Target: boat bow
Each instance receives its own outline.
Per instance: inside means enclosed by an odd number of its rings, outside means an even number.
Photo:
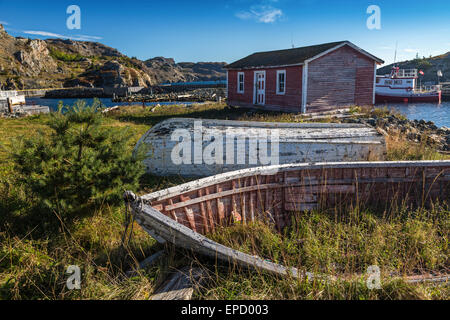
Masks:
[[[128,191],[124,196],[127,205],[129,205],[133,214],[135,221],[148,233],[153,236],[173,244],[178,247],[196,252],[228,263],[235,264],[249,268],[266,271],[270,273],[285,276],[291,276],[304,279],[311,281],[318,278],[325,279],[329,277],[318,276],[308,272],[302,272],[295,268],[289,268],[263,259],[259,257],[250,255],[234,249],[224,246],[202,235],[171,219],[145,203],[145,201],[133,193]]]

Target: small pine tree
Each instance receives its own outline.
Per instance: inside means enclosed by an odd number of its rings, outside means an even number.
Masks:
[[[60,103],[58,112],[52,113],[47,124],[51,129],[51,135],[42,132],[34,137],[23,140],[13,154],[16,168],[23,178],[21,180],[45,207],[66,215],[72,215],[87,211],[87,208],[104,203],[117,203],[121,200],[124,189],[137,189],[140,178],[144,172],[144,166],[142,162],[143,152],[137,152],[134,156],[128,151],[130,139],[132,135],[127,128],[112,130],[104,126],[104,116],[99,112],[100,104],[99,100],[95,100],[92,106],[87,106],[84,101],[77,101],[73,108],[63,107]]]

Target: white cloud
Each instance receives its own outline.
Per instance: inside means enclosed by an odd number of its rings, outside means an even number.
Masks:
[[[79,38],[80,39],[86,39],[85,41],[97,40],[101,40],[104,38],[96,36],[81,35],[77,35],[75,36]]]
[[[247,11],[243,11],[236,13],[236,17],[243,20],[254,20],[261,23],[274,23],[284,15],[281,9],[275,8],[269,5],[254,5]]]
[[[100,40],[103,38],[102,37],[83,35],[67,36],[55,33],[44,31],[34,31],[26,30],[28,31],[23,31],[24,34],[35,35],[47,37],[56,38],[68,39],[82,41],[87,41]]]
[[[67,38],[62,35],[49,32],[43,31],[23,31],[23,33],[33,35],[45,36],[50,37],[63,38]]]
[[[418,49],[411,48],[407,48],[403,50],[406,52],[411,53],[416,53],[420,50]]]

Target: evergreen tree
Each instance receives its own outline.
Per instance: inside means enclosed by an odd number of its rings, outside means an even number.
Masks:
[[[31,138],[24,139],[13,154],[17,171],[21,174],[23,182],[45,207],[66,215],[88,212],[88,208],[104,203],[117,203],[121,201],[123,192],[127,189],[137,189],[140,178],[144,172],[144,166],[142,160],[144,152],[138,152],[133,156],[129,151],[129,142],[132,135],[127,128],[116,128],[112,130],[103,125],[105,118],[99,110],[101,103],[96,99],[92,106],[87,106],[84,101],[77,101],[73,108],[65,107],[60,104],[58,112],[52,113],[47,124],[51,129],[50,135],[43,132]]]

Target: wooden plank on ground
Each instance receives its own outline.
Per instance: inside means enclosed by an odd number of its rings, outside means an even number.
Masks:
[[[206,277],[206,273],[203,269],[195,268],[185,267],[175,273],[162,285],[150,299],[151,300],[191,300],[194,291],[201,283]]]
[[[141,270],[146,268],[150,266],[156,262],[164,253],[164,250],[162,250],[158,252],[147,258],[141,262],[139,263],[138,270]],[[129,277],[131,277],[137,275],[137,270],[130,270],[125,274]]]

